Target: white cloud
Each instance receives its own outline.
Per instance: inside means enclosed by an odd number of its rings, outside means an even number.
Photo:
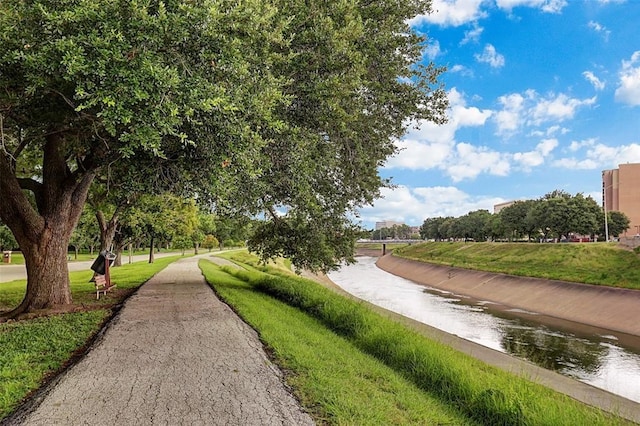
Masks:
[[[453,186],[443,186],[410,188],[406,186],[399,186],[393,189],[385,188],[381,190],[383,198],[376,200],[373,206],[362,208],[359,215],[363,221],[373,224],[377,221],[388,220],[398,220],[410,225],[421,225],[425,219],[432,217],[445,217],[449,216],[458,217],[480,209],[493,210],[493,205],[508,201],[502,198],[483,196],[472,196]]]
[[[616,146],[610,146],[602,144],[594,145],[587,153],[587,158],[597,162],[607,167],[617,167],[619,164],[640,162],[640,143],[632,143],[628,145]]]
[[[590,147],[594,146],[598,139],[594,138],[590,138],[585,140],[579,141],[572,141],[568,148],[570,152],[575,152],[582,149],[586,147]]]
[[[424,15],[419,15],[408,22],[412,26],[418,26],[425,23],[432,24],[437,24],[443,26],[460,26],[470,22],[474,22],[481,18],[485,17],[487,14],[479,9],[484,0],[433,0],[431,8],[433,13]]]
[[[597,32],[601,32],[606,30],[606,28],[599,23],[595,21],[591,21],[587,24],[589,28],[590,28]]]
[[[427,122],[409,132],[406,138],[397,142],[401,152],[387,161],[386,169],[440,170],[454,182],[476,179],[479,175],[507,176],[514,170],[530,171],[534,168],[547,164],[563,167],[590,169],[599,165],[603,168],[615,158],[618,162],[640,161],[640,145],[634,144],[619,148],[598,144],[596,139],[573,141],[565,150],[574,154],[581,152],[581,156],[557,159],[551,163],[559,143],[557,136],[570,132],[567,128],[555,123],[573,118],[579,108],[594,104],[596,98],[579,99],[563,94],[550,94],[543,97],[532,90],[501,96],[498,100],[502,107],[499,112],[467,105],[465,94],[454,88],[447,93],[450,102],[448,123],[440,126]],[[500,132],[504,134],[514,134],[527,127],[536,126],[550,122],[554,124],[528,132],[528,136],[540,136],[539,142],[533,149],[513,152],[500,151],[487,146],[479,146],[455,139],[459,129],[473,127],[483,127],[490,118],[494,119]]]
[[[507,176],[510,170],[510,164],[507,157],[503,154],[485,147],[479,147],[466,143],[458,143],[454,154],[443,167],[454,182],[459,182],[466,179],[473,179],[482,173],[487,173],[497,176]]]
[[[414,170],[420,169],[425,170],[441,167],[452,155],[456,144],[455,137],[457,130],[464,127],[474,127],[483,126],[492,114],[492,110],[482,110],[476,107],[467,107],[464,94],[458,92],[456,88],[452,88],[448,93],[448,97],[450,104],[448,115],[449,121],[443,125],[437,125],[428,121],[419,123],[419,128],[410,130],[405,138],[396,144],[401,150],[398,154],[388,160],[385,168],[406,168]]]
[[[464,94],[453,88],[447,93],[450,103],[448,124],[438,126],[428,122],[410,132],[397,146],[402,150],[387,162],[386,169],[401,168],[413,170],[441,169],[453,182],[476,179],[481,173],[496,176],[507,176],[514,167],[527,171],[545,163],[560,143],[552,135],[565,133],[566,129],[557,125],[551,126],[544,131],[540,131],[540,135],[544,137],[535,148],[529,151],[511,153],[498,151],[486,146],[478,146],[462,141],[456,140],[456,134],[459,129],[466,127],[482,127],[493,115],[502,133],[514,133],[532,119],[538,106],[545,103],[550,109],[550,114],[562,117],[570,113],[554,106],[554,100],[563,105],[573,105],[569,98],[561,96],[543,99],[530,89],[522,94],[516,93],[499,97],[504,110],[497,112],[467,106]],[[554,112],[557,108],[561,112]]]
[[[464,76],[472,77],[474,72],[470,69],[462,65],[458,64],[456,64],[448,71],[454,73],[458,73]]]
[[[549,139],[546,139],[540,142],[536,147],[536,151],[540,153],[545,157],[549,155],[559,144],[557,139],[553,138]]]
[[[424,54],[431,60],[434,60],[437,56],[441,54],[440,46],[439,41],[435,40],[432,40],[427,46],[424,50]]]
[[[589,21],[588,26],[591,29],[597,33],[599,33],[603,36],[606,41],[608,41],[611,31],[606,28],[606,27],[595,21]]]
[[[585,71],[584,73],[583,71],[583,76],[593,85],[596,90],[600,90],[604,89],[605,85],[605,82],[601,81],[598,77],[595,76],[593,72],[589,71]]]
[[[538,8],[544,12],[551,13],[560,13],[567,4],[567,0],[496,0],[496,5],[500,8],[511,12],[513,8],[522,6]]]
[[[541,96],[533,90],[529,89],[522,93],[513,93],[504,95],[497,98],[501,108],[492,115],[497,127],[496,134],[508,137],[520,132],[529,126],[538,126],[548,123],[561,122],[573,118],[579,108],[595,104],[597,97],[582,99],[572,98],[565,94],[550,94],[545,97]],[[535,137],[551,136],[555,134],[566,134],[569,130],[556,124],[546,129],[535,129],[527,133]]]
[[[577,169],[597,170],[598,169],[617,168],[619,164],[640,162],[640,143],[631,143],[627,145],[615,146],[611,146],[600,143],[594,138],[590,138],[583,141],[572,141],[568,148],[572,152],[585,151],[581,158],[572,157],[566,158],[562,158],[554,162],[554,166]]]
[[[463,40],[460,43],[461,46],[470,42],[478,43],[479,39],[480,36],[484,30],[484,28],[479,26],[476,24],[473,29],[466,31],[465,31]]]
[[[519,128],[523,120],[522,116],[524,109],[525,98],[520,93],[513,93],[515,94],[504,95],[498,98],[498,101],[504,108],[495,114],[495,120],[498,126],[498,134],[505,135],[516,132]]]
[[[576,98],[571,98],[562,93],[557,95],[551,95],[545,99],[540,99],[533,109],[530,120],[533,123],[538,125],[544,122],[553,121],[562,121],[573,118],[577,109],[583,106],[589,106],[595,104],[597,98],[594,97],[581,100]]]
[[[558,145],[558,139],[544,139],[536,146],[534,150],[526,152],[516,153],[513,154],[513,161],[521,165],[524,170],[530,170],[531,168],[539,166],[545,163],[546,159]]]
[[[466,107],[466,102],[463,94],[454,87],[447,94],[450,106],[448,112],[448,122],[443,125],[437,125],[429,121],[418,123],[420,127],[409,132],[406,138],[410,140],[425,141],[432,143],[440,143],[453,144],[456,132],[459,128],[464,127],[483,126],[492,113],[492,110],[481,110],[476,107]]]
[[[599,168],[598,163],[590,159],[563,158],[553,162],[553,166],[570,170],[594,170]]]
[[[635,51],[632,55],[629,61],[622,60],[622,68],[620,72],[620,79],[618,87],[615,92],[615,97],[616,101],[628,104],[634,106],[640,105],[640,51]]]
[[[548,128],[545,132],[546,136],[552,136],[556,134],[560,134],[563,135],[569,132],[569,129],[562,127],[558,125],[553,125]]]
[[[499,68],[505,65],[505,60],[504,56],[498,53],[493,45],[487,44],[483,50],[482,54],[478,54],[474,55],[477,61],[483,63],[488,63],[491,67],[495,68]]]
[[[436,200],[443,203],[458,203],[463,202],[469,198],[469,195],[455,187],[447,186],[449,187],[438,186],[436,187],[423,187],[415,188],[413,192],[423,200],[428,202]]]
[[[395,143],[401,151],[393,157],[388,160],[385,166],[387,168],[403,168],[413,170],[425,170],[435,168],[444,163],[449,156],[453,148],[453,144],[446,142],[437,142],[427,143],[416,140],[411,140],[405,139]]]

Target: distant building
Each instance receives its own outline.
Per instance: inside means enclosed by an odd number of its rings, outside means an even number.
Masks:
[[[402,222],[392,221],[388,220],[386,221],[376,222],[375,225],[375,230],[379,230],[385,228],[391,228],[395,225],[396,225],[400,226],[405,224]]]
[[[618,169],[606,170],[602,171],[602,191],[603,207],[605,212],[615,211],[619,211],[625,214],[630,220],[630,227],[627,231],[626,235],[631,235],[640,234],[640,163],[633,163],[629,164],[620,164]]]
[[[497,214],[503,209],[514,204],[516,202],[514,201],[508,201],[510,202],[506,202],[494,205],[494,214]]]

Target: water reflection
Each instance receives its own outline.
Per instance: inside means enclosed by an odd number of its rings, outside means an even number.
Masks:
[[[353,295],[408,317],[480,344],[527,360],[545,368],[582,381],[640,403],[640,337],[623,335],[604,330],[541,316],[534,313],[512,310],[484,301],[475,300],[419,285],[408,280],[386,273],[375,266],[375,258],[361,257],[356,264],[345,267],[328,275],[334,282]]]
[[[598,343],[584,339],[570,338],[570,336],[553,333],[544,327],[538,329],[527,327],[508,326],[503,328],[501,342],[502,346],[506,352],[532,362],[542,367],[578,378],[588,374],[595,374],[602,366],[600,359],[606,355],[608,349]]]

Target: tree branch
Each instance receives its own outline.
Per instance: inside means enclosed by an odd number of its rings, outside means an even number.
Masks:
[[[274,222],[279,224],[283,222],[281,219],[274,210],[272,205],[267,205],[267,203],[263,196],[261,199],[264,205],[266,210],[269,214],[273,220]]]
[[[26,140],[23,136],[23,132],[21,128],[17,131],[19,132],[18,137],[19,143],[15,150],[13,154],[12,155],[15,162],[19,156],[29,143],[29,139],[27,138]]]

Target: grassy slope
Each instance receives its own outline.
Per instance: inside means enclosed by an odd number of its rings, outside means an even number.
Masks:
[[[609,244],[541,244],[519,243],[494,243],[431,242],[412,245],[394,251],[394,255],[420,261],[458,267],[519,275],[635,289],[640,289],[640,256],[630,251],[623,250]]]
[[[273,349],[278,362],[286,369],[293,372],[293,382],[306,406],[316,407],[317,415],[336,424],[433,424],[408,419],[409,412],[402,414],[404,420],[390,421],[388,415],[378,411],[377,397],[370,396],[386,390],[394,395],[398,392],[366,367],[363,372],[358,373],[343,365],[353,358],[365,360],[374,358],[419,388],[429,400],[438,400],[467,417],[466,421],[488,424],[604,424],[625,424],[622,420],[612,418],[543,387],[498,370],[440,344],[429,340],[369,310],[361,304],[344,298],[308,280],[254,272],[228,272],[241,279],[232,282],[214,267],[201,262],[205,275],[217,290],[260,334],[265,343]],[[321,352],[333,347],[340,348],[325,360],[299,361],[308,355],[321,356]],[[259,293],[265,293],[297,309],[292,309]],[[334,332],[350,345],[338,344]],[[349,400],[343,400],[361,394],[366,398]],[[403,404],[398,406],[410,412],[414,409]],[[346,374],[348,379],[343,385],[338,381]],[[321,363],[326,361],[336,362],[335,366]],[[303,319],[305,314],[318,320]],[[323,326],[334,333],[322,331]],[[296,345],[293,341],[308,342]]]
[[[256,290],[249,284],[224,272],[208,261],[200,261],[201,269],[218,294],[238,312],[246,322],[259,331],[262,341],[266,343],[282,368],[288,372],[287,381],[294,389],[297,396],[319,424],[397,425],[408,424],[447,424],[451,425],[476,424],[451,407],[424,392],[376,359],[361,352],[345,339],[333,333],[317,320],[290,306]]]

